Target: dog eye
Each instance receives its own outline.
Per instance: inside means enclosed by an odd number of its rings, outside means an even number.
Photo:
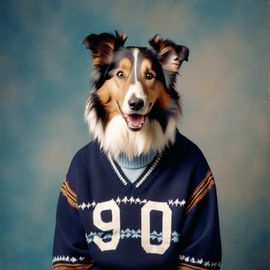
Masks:
[[[124,73],[122,71],[118,71],[116,75],[118,76],[116,77],[123,78],[124,77]]]
[[[150,80],[154,78],[154,75],[152,73],[148,72],[145,74],[145,79]]]

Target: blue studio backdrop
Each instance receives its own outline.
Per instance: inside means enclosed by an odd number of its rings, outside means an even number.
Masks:
[[[84,106],[90,89],[90,61],[88,52],[80,42],[89,33],[112,32],[117,29],[128,34],[127,45],[146,46],[149,39],[158,33],[190,48],[190,61],[183,65],[178,85],[183,105],[183,117],[179,124],[181,132],[197,143],[206,156],[215,176],[218,192],[223,250],[222,270],[270,270],[270,227],[269,198],[270,125],[269,30],[269,0],[203,0],[176,1],[171,0],[125,1],[70,1],[2,0],[0,4],[0,28],[1,32],[0,53],[1,84],[0,93],[0,130],[1,134],[0,187],[1,191],[0,210],[0,270],[46,270],[50,269],[56,205],[59,192],[71,159],[75,152],[90,140],[86,125],[83,119]]]

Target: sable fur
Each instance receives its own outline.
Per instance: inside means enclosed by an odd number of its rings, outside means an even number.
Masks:
[[[157,35],[150,39],[150,48],[132,47],[124,47],[127,36],[115,31],[115,35],[104,33],[98,35],[92,34],[86,37],[83,42],[90,51],[93,64],[93,88],[87,101],[85,112],[85,118],[89,126],[89,129],[94,139],[98,141],[103,151],[115,158],[122,152],[131,158],[138,155],[147,153],[151,150],[161,152],[169,143],[174,143],[176,128],[181,112],[181,107],[179,103],[179,96],[174,87],[179,69],[183,61],[188,61],[189,51],[187,47],[176,44],[169,40],[163,40]],[[145,120],[141,129],[138,131],[131,130],[128,126],[120,109],[128,107],[126,99],[128,91],[136,91],[136,87],[140,87],[142,95],[149,107],[150,111],[146,113],[146,107],[141,109],[145,115]],[[119,79],[115,73],[119,63],[123,59],[127,59],[127,63],[133,64],[131,71],[139,77],[135,83],[129,73],[126,80]],[[144,75],[143,71],[149,69],[154,74],[154,78],[147,79]],[[139,56],[139,60],[132,62],[132,52],[135,56],[135,49]],[[138,63],[140,63],[138,74],[134,67]],[[131,116],[138,114],[135,111]],[[141,64],[145,62],[145,67]]]

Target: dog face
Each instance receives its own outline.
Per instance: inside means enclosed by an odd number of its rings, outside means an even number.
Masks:
[[[189,50],[185,47],[174,43],[168,40],[163,40],[157,35],[149,41],[151,48],[137,47],[124,47],[127,36],[116,32],[115,35],[105,33],[98,35],[93,34],[86,37],[83,42],[91,53],[93,64],[93,84],[94,88],[87,103],[85,115],[94,137],[98,139],[102,147],[111,152],[111,147],[106,146],[107,137],[114,134],[107,134],[110,130],[110,126],[114,126],[116,135],[122,139],[127,138],[157,136],[160,131],[164,134],[163,139],[159,136],[160,141],[159,144],[163,147],[173,139],[167,137],[166,133],[175,133],[175,125],[172,129],[170,122],[173,118],[175,123],[181,111],[178,93],[174,90],[174,85],[178,71],[183,61],[188,60]],[[114,156],[123,151],[132,156],[150,150],[148,149],[142,151],[134,150],[132,154],[121,146],[115,153],[110,153]],[[117,134],[117,129],[121,129],[121,134]],[[126,141],[126,144],[135,143]],[[174,130],[168,131],[168,128]]]

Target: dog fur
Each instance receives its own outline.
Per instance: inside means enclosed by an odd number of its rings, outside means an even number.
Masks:
[[[150,47],[146,47],[124,46],[127,35],[115,31],[115,34],[102,33],[98,35],[94,34],[89,35],[83,40],[83,44],[90,50],[93,66],[93,88],[87,101],[85,112],[85,118],[94,139],[98,141],[103,151],[115,159],[122,151],[130,158],[153,151],[161,152],[167,145],[174,143],[177,124],[182,111],[179,100],[179,95],[175,89],[175,84],[180,67],[183,61],[188,61],[189,49],[182,45],[178,45],[171,41],[156,35],[149,41]]]

